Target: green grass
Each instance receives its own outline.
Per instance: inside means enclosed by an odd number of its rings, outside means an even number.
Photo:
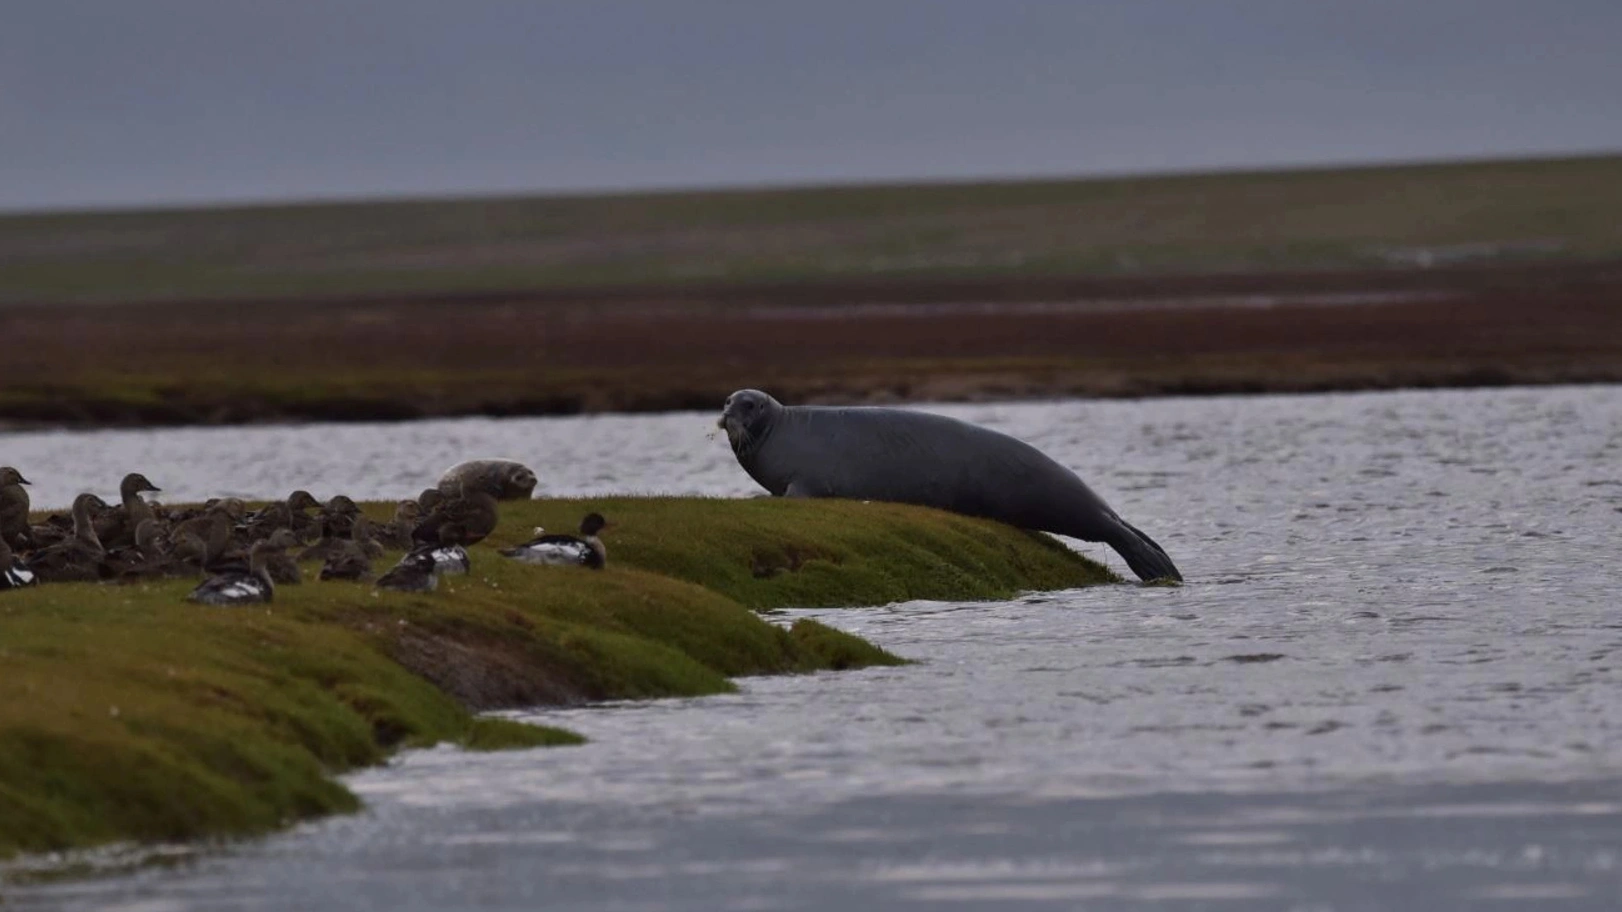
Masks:
[[[0,300],[106,300],[446,292],[611,285],[756,282],[875,276],[939,276],[1232,270],[1359,266],[1377,263],[1379,247],[1551,242],[1561,257],[1622,254],[1622,156],[1593,157],[1073,180],[859,186],[560,197],[520,197],[11,215],[0,217]]]
[[[480,710],[607,699],[685,696],[729,691],[731,676],[862,667],[901,661],[876,646],[805,619],[784,630],[750,610],[793,606],[873,604],[908,598],[985,598],[1113,580],[1111,573],[1045,538],[985,522],[904,506],[833,501],[616,498],[590,501],[539,501],[504,505],[502,526],[474,555],[474,573],[446,579],[432,595],[375,594],[367,584],[309,582],[280,589],[274,605],[250,609],[205,608],[182,601],[190,580],[128,586],[56,585],[0,593],[0,856],[124,841],[167,841],[263,832],[306,817],[353,810],[358,802],[333,775],[380,761],[395,749],[449,741],[480,750],[574,743],[572,734],[473,714]],[[534,525],[568,529],[590,508],[609,516],[610,567],[601,573],[525,566],[498,557],[491,548],[526,538]]]

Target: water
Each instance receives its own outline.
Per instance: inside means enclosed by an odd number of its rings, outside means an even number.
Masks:
[[[136,910],[271,909],[1342,909],[1615,908],[1622,899],[1622,617],[1615,612],[1622,503],[1622,388],[1588,388],[964,406],[941,409],[1026,437],[1078,470],[1125,515],[1164,544],[1191,581],[1181,589],[1111,586],[989,604],[920,603],[808,613],[921,661],[903,668],[742,681],[739,694],[533,713],[590,736],[585,747],[483,756],[446,749],[416,752],[348,779],[369,810],[157,867],[5,891],[9,907]],[[372,498],[409,493],[461,457],[502,453],[532,461],[553,494],[651,490],[742,495],[753,491],[704,415],[437,422],[395,426],[0,437],[4,461],[115,479],[134,456],[157,482],[187,498],[217,491],[225,466],[248,496],[311,483]],[[173,446],[189,456],[176,481],[159,480]],[[245,462],[274,439],[274,456]]]

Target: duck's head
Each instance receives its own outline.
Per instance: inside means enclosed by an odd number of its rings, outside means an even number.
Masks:
[[[580,532],[586,536],[595,536],[609,525],[601,514],[592,511],[584,517],[580,525]]]
[[[744,389],[732,393],[725,402],[722,413],[717,422],[717,426],[725,430],[729,440],[735,450],[759,438],[782,409],[782,405],[769,394],[753,389]]]
[[[125,496],[134,496],[144,492],[161,492],[161,489],[154,485],[141,473],[130,473],[123,478],[120,487],[120,493]]]
[[[267,504],[252,517],[255,522],[277,526],[285,526],[290,524],[292,511],[288,504],[278,501],[273,501]]]
[[[330,514],[341,515],[354,515],[360,512],[352,498],[342,494],[331,497],[323,509]]]
[[[437,488],[429,488],[422,491],[417,500],[419,509],[424,512],[430,512],[444,500],[446,495]]]
[[[286,501],[288,508],[293,511],[300,511],[308,509],[317,509],[321,507],[320,502],[309,491],[301,489],[293,492]]]
[[[254,546],[264,545],[265,550],[285,550],[301,544],[298,538],[290,529],[283,528],[275,531],[266,539]]]
[[[16,468],[9,466],[0,466],[0,487],[4,487],[12,485],[28,485],[31,483],[24,478]]]
[[[161,549],[161,542],[166,538],[166,526],[159,520],[152,518],[146,518],[139,521],[134,532],[134,539],[138,548],[149,556]]]
[[[81,512],[91,515],[97,515],[111,508],[102,498],[95,494],[86,492],[77,495],[73,503],[72,509],[76,514]]]

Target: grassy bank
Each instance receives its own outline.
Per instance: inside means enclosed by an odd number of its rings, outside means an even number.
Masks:
[[[496,535],[474,550],[474,572],[428,595],[374,594],[369,585],[312,582],[280,588],[275,605],[257,609],[211,609],[185,603],[189,580],[128,586],[54,585],[0,595],[0,856],[129,840],[173,840],[262,832],[302,818],[354,809],[356,800],[332,774],[382,760],[393,749],[449,741],[480,749],[570,743],[571,734],[475,717],[472,711],[539,704],[716,693],[731,689],[730,676],[848,668],[899,661],[871,644],[806,620],[786,629],[763,621],[753,610],[787,606],[876,604],[904,598],[989,598],[1023,590],[1085,585],[1114,577],[1044,537],[934,511],[882,504],[648,498],[508,504]],[[570,528],[587,509],[601,510],[611,519],[610,568],[600,573],[527,567],[500,559],[491,548],[527,538],[532,527]],[[367,505],[381,517],[388,505]]]

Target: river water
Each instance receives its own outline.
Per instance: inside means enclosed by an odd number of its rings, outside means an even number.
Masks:
[[[1180,589],[1109,586],[989,603],[916,603],[807,613],[920,661],[904,668],[743,680],[738,694],[518,714],[586,733],[585,747],[488,755],[428,749],[347,778],[368,810],[225,848],[181,853],[176,862],[4,889],[0,907],[115,910],[768,909],[1611,909],[1622,907],[1622,534],[1622,387],[942,406],[937,408],[1027,438],[1077,470],[1127,518],[1163,543],[1190,581]],[[547,494],[626,492],[754,493],[705,415],[441,421],[399,425],[0,435],[0,458],[34,478],[40,502],[65,503],[86,478],[103,491],[137,467],[178,500],[225,492],[265,496],[300,486],[367,497],[403,496],[431,482],[442,467],[467,456],[509,454],[537,465]],[[1077,544],[1122,570],[1114,553]]]

